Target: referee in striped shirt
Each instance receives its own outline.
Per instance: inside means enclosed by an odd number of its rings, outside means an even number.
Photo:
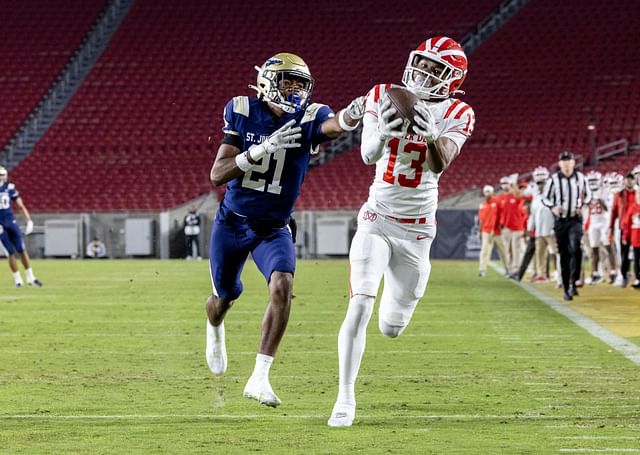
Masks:
[[[582,222],[582,208],[590,203],[592,197],[584,175],[575,170],[575,155],[569,151],[563,151],[559,156],[559,170],[548,181],[543,191],[542,203],[551,209],[555,217],[554,230],[560,255],[562,279],[564,290],[564,300],[571,300],[578,295],[575,284],[579,279],[581,272],[582,253],[580,244],[583,233]]]

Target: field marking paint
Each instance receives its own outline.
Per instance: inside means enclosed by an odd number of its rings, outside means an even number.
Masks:
[[[633,344],[624,338],[617,335],[600,325],[590,318],[576,311],[539,290],[526,283],[513,281],[517,285],[557,312],[561,314],[592,335],[619,352],[634,363],[640,366],[640,347]],[[496,270],[500,271],[495,265],[491,265]]]
[[[0,420],[151,420],[172,419],[227,420],[280,419],[288,420],[326,419],[327,414],[291,415],[281,414],[275,415],[259,414],[157,414],[126,414],[104,415],[70,415],[48,414],[0,414]],[[469,421],[486,420],[549,420],[602,419],[604,416],[583,415],[561,416],[552,416],[535,414],[531,415],[509,415],[453,414],[447,415],[393,415],[389,416],[381,415],[361,415],[358,419],[387,420],[465,420]],[[606,416],[607,419],[616,418],[627,418],[624,416]]]

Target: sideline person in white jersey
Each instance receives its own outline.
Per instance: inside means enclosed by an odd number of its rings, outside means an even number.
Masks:
[[[339,363],[339,394],[327,425],[334,427],[352,426],[356,404],[354,386],[365,347],[366,329],[372,313],[379,285],[384,275],[384,287],[379,310],[379,328],[382,334],[391,338],[399,336],[408,325],[419,299],[424,295],[430,272],[429,251],[436,232],[435,214],[437,206],[439,176],[458,154],[474,129],[474,113],[469,105],[452,97],[457,94],[467,72],[467,59],[460,45],[450,37],[429,38],[410,54],[403,76],[403,84],[422,100],[415,107],[417,125],[409,132],[402,119],[394,117],[395,111],[385,93],[393,84],[375,85],[366,98],[361,149],[362,159],[368,165],[376,164],[376,173],[368,199],[359,212],[357,230],[350,249],[350,278],[351,296],[346,316],[339,333],[338,341]]]
[[[606,251],[608,260],[608,271],[604,266],[602,268],[605,273],[614,274],[616,266],[614,253],[609,236],[610,214],[611,205],[606,204],[608,197],[603,186],[603,181],[601,173],[597,171],[590,171],[586,176],[588,186],[593,195],[591,203],[588,205],[586,227],[588,243],[591,250],[592,272],[590,284],[596,284],[602,281],[604,276],[601,272],[601,263],[600,251],[601,247]]]

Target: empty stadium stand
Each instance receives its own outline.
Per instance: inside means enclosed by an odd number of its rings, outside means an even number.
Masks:
[[[473,106],[477,119],[475,134],[448,171],[443,174],[440,183],[440,198],[471,188],[497,182],[502,175],[530,171],[536,166],[554,164],[560,151],[570,149],[588,159],[590,150],[590,132],[586,127],[591,123],[596,126],[596,144],[600,145],[623,138],[636,144],[640,130],[640,91],[638,87],[640,72],[640,34],[640,3],[633,0],[616,0],[604,3],[596,0],[586,0],[580,3],[549,0],[530,0],[514,18],[470,55],[470,71],[463,88],[468,93],[463,98]],[[347,181],[338,171],[332,185],[327,174],[338,170],[325,165],[311,170],[299,208],[321,208],[329,201],[340,201]],[[358,149],[340,160],[358,172]],[[399,78],[399,69],[388,77],[396,82]],[[314,200],[321,189],[324,194],[318,202]],[[349,192],[366,194],[366,190],[360,189]],[[607,160],[605,166],[617,167]]]
[[[500,2],[496,0],[482,0],[465,4],[464,8],[452,8],[450,1],[438,0],[429,2],[428,12],[423,2],[415,0],[403,2],[401,14],[394,10],[394,19],[390,19],[388,2],[377,0],[355,6],[335,0],[307,2],[303,9],[298,2],[276,2],[265,8],[263,1],[240,2],[229,9],[198,0],[138,0],[81,88],[29,157],[17,166],[12,175],[33,210],[83,211],[88,210],[152,210],[170,207],[210,190],[208,174],[213,159],[209,136],[217,149],[223,105],[232,95],[252,93],[246,86],[255,80],[254,67],[271,55],[282,50],[298,53],[306,59],[316,80],[314,99],[329,104],[337,109],[358,95],[364,94],[374,83],[400,81],[408,52],[428,35],[446,32],[459,39]],[[51,191],[51,186],[65,189],[68,198]],[[361,201],[362,188],[354,188],[353,193]],[[343,205],[344,196],[329,199]],[[328,172],[337,166],[329,163]],[[358,172],[370,172],[359,166]]]
[[[21,0],[10,2],[0,2],[0,16],[2,20],[0,54],[0,116],[0,149],[10,140],[44,95],[63,69],[74,52],[79,46],[90,27],[106,4],[108,0]]]
[[[335,0],[309,2],[305,8],[281,1],[265,10],[263,2],[247,1],[225,10],[198,0],[138,0],[76,95],[28,158],[11,172],[31,208],[36,211],[153,210],[168,208],[211,190],[207,176],[220,135],[222,107],[232,95],[252,93],[246,86],[255,79],[254,65],[283,49],[304,56],[317,80],[314,98],[337,109],[378,82],[399,82],[408,52],[426,36],[445,33],[459,40],[500,3],[495,0],[468,2],[461,9],[444,0],[429,1],[428,15],[423,1],[404,2],[402,12],[388,15],[389,3],[379,0],[356,6]],[[621,138],[636,141],[640,130],[639,52],[637,32],[640,27],[640,3],[633,0],[585,1],[579,5],[548,0],[530,0],[516,16],[472,54],[465,98],[475,109],[477,120],[475,135],[441,180],[441,196],[496,181],[502,174],[528,171],[540,164],[551,164],[561,149],[569,148],[589,159],[589,122],[596,126],[598,144]],[[8,37],[17,44],[3,48],[9,70],[0,89],[10,102],[1,105],[0,143],[5,142],[57,75],[106,0],[57,3],[30,0],[13,9],[12,21],[32,21],[36,30],[64,30],[64,46],[41,32],[37,38],[22,36],[18,25]],[[365,198],[374,168],[361,165],[357,148],[309,171],[298,209],[357,208]],[[30,49],[32,57],[17,71],[21,50]],[[63,186],[68,197],[62,198],[50,188]],[[44,11],[30,17],[25,11]]]
[[[588,161],[590,153],[589,123],[596,126],[598,145],[625,138],[635,144],[640,132],[640,92],[637,88],[640,74],[640,53],[638,34],[640,23],[640,3],[633,0],[615,0],[605,3],[594,0],[586,0],[579,3],[548,0],[531,0],[497,33],[486,41],[470,58],[470,72],[464,87],[468,94],[465,98],[475,109],[477,121],[474,137],[441,181],[444,194],[474,185],[495,182],[505,173],[530,171],[537,165],[554,163],[560,150],[569,149],[581,155]]]

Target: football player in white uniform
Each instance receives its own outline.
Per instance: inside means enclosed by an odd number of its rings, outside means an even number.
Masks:
[[[615,257],[609,237],[610,211],[611,206],[607,204],[607,195],[603,183],[603,179],[601,173],[596,171],[590,171],[586,176],[587,182],[593,195],[593,198],[588,207],[587,232],[589,246],[591,250],[592,271],[591,284],[596,284],[603,280],[603,276],[600,272],[600,247],[603,247],[607,252],[609,264],[608,263],[609,274],[615,273]]]
[[[393,338],[399,336],[408,325],[419,299],[424,295],[430,272],[429,251],[436,232],[435,214],[437,206],[439,177],[459,153],[462,146],[472,133],[475,119],[472,107],[455,97],[466,76],[468,62],[462,47],[451,38],[439,36],[428,39],[409,55],[402,83],[421,100],[416,106],[415,126],[408,131],[409,122],[393,117],[396,113],[385,93],[393,84],[375,85],[366,98],[361,149],[362,160],[367,164],[376,166],[376,176],[370,188],[369,198],[359,212],[357,230],[350,249],[350,278],[351,296],[346,316],[338,336],[339,366],[339,394],[327,425],[334,427],[352,426],[356,405],[354,387],[366,341],[366,329],[372,313],[379,285],[384,275],[384,287],[379,310],[379,329],[383,335]]]

